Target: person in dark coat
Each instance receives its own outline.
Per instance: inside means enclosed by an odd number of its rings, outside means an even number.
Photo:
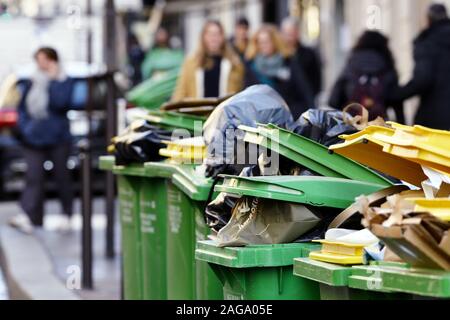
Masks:
[[[334,108],[341,110],[350,104],[355,103],[363,105],[369,112],[369,120],[373,120],[378,117],[387,118],[387,108],[392,107],[396,114],[396,121],[404,124],[403,104],[394,98],[394,94],[398,84],[398,77],[393,56],[388,46],[388,39],[383,35],[376,31],[365,31],[358,40],[350,55],[344,70],[338,78],[332,90],[329,100],[329,105]],[[361,110],[351,109],[350,113],[354,115],[361,113]]]
[[[49,159],[54,163],[53,169],[62,206],[66,219],[62,220],[61,228],[67,229],[70,225],[69,220],[72,214],[73,193],[71,177],[67,165],[72,140],[67,112],[71,102],[74,84],[74,80],[64,74],[58,62],[58,54],[53,48],[43,47],[38,50],[34,57],[38,67],[31,79],[23,82],[21,87],[22,95],[18,110],[18,129],[23,146],[25,159],[27,167],[25,188],[20,199],[20,204],[26,215],[19,215],[12,218],[10,224],[26,232],[31,232],[33,227],[39,227],[43,226],[44,210],[45,176],[44,162]]]
[[[314,49],[304,45],[301,41],[300,34],[300,25],[298,20],[289,16],[288,18],[284,19],[281,25],[281,33],[290,55],[291,55],[294,62],[298,65],[297,67],[302,69],[305,75],[307,81],[313,91],[315,99],[321,91],[322,87],[322,77],[321,62],[318,54]]]
[[[234,35],[230,39],[230,44],[235,51],[239,56],[244,63],[245,58],[245,54],[249,41],[249,27],[250,29],[249,21],[244,17],[240,17],[236,22],[234,29]]]
[[[437,129],[450,130],[450,20],[445,6],[440,4],[434,4],[430,6],[428,13],[428,19],[429,27],[419,34],[414,43],[414,55],[415,65],[412,79],[404,86],[399,89],[397,93],[397,99],[406,99],[416,96],[420,96],[420,105],[415,118],[415,123],[421,125]]]
[[[270,86],[277,91],[284,98],[290,109],[295,120],[305,111],[315,107],[314,95],[312,90],[301,67],[290,58],[278,31],[275,26],[266,24],[262,26],[253,36],[246,54],[246,65],[245,88],[257,84],[265,84]]]

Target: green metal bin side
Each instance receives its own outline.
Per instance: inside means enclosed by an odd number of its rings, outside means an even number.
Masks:
[[[197,241],[196,259],[209,263],[222,282],[224,298],[228,300],[311,300],[319,298],[318,284],[312,281],[296,277],[292,274],[292,265],[294,257],[301,256],[304,251],[304,244],[257,245],[242,247],[234,247],[218,248],[214,241]]]
[[[215,190],[241,196],[252,196],[290,202],[307,204],[321,207],[346,208],[354,203],[356,197],[365,194],[370,194],[384,188],[384,186],[370,183],[337,178],[310,176],[279,176],[257,177],[249,177],[223,176],[225,179],[222,185],[216,185]]]
[[[168,184],[168,209],[167,242],[168,251],[167,255],[168,293],[168,299],[196,299],[200,300],[209,299],[223,299],[222,287],[219,280],[207,263],[195,261],[195,244],[197,240],[205,240],[211,231],[207,226],[204,219],[204,210],[212,185],[211,179],[205,179],[196,169],[195,165],[174,165],[174,172]]]

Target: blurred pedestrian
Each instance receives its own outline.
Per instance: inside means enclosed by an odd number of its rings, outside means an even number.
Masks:
[[[403,103],[396,101],[393,97],[394,93],[398,85],[398,76],[395,66],[395,62],[388,45],[388,38],[376,31],[365,31],[359,38],[348,59],[347,63],[332,90],[329,100],[329,105],[337,109],[342,109],[352,103],[357,103],[363,105],[369,112],[369,120],[373,120],[378,117],[387,118],[387,110],[390,106],[395,110],[396,116],[398,122],[404,122],[403,109]],[[349,110],[353,115],[360,114],[361,110]]]
[[[198,48],[194,54],[186,59],[181,70],[173,98],[174,101],[189,98],[217,97],[235,93],[242,89],[244,72],[244,68],[239,57],[227,42],[225,36],[224,30],[219,21],[209,20],[203,27]]]
[[[288,51],[294,61],[302,68],[306,78],[306,80],[313,91],[315,99],[321,91],[322,87],[322,77],[321,62],[319,56],[314,49],[304,45],[301,41],[300,32],[300,22],[295,18],[289,17],[284,19],[281,26],[282,37],[285,42]]]
[[[145,57],[145,53],[141,47],[137,38],[134,34],[130,33],[128,40],[128,51],[127,49],[128,54],[129,76],[133,86],[139,84],[143,79],[141,69],[141,67]]]
[[[287,50],[276,27],[272,25],[266,24],[259,28],[251,39],[246,55],[246,72],[245,85],[248,86],[256,84],[267,84],[279,92],[289,106],[292,114],[296,120],[303,112],[310,108],[314,108],[314,99],[313,92],[310,86],[306,81],[306,77],[300,65],[290,58]]]
[[[30,79],[24,82],[22,89],[22,95],[18,110],[19,115],[18,124],[21,140],[23,144],[24,156],[27,166],[25,188],[20,199],[20,203],[26,215],[20,214],[11,219],[10,224],[26,232],[31,232],[34,226],[39,227],[43,226],[45,190],[45,180],[44,162],[50,159],[53,163],[53,171],[64,215],[60,227],[66,230],[70,227],[70,217],[72,216],[73,194],[71,175],[67,167],[67,162],[71,146],[71,136],[69,128],[69,121],[66,114],[71,102],[74,80],[67,77],[60,65],[58,54],[52,47],[41,47],[34,55],[37,69]]]
[[[249,23],[246,17],[240,17],[237,21],[234,28],[234,34],[232,38],[231,36],[230,43],[232,46],[236,53],[238,53],[241,58],[243,62],[246,50],[248,45],[249,39]]]
[[[415,65],[412,79],[403,87],[401,87],[397,93],[397,99],[406,99],[416,96],[420,96],[420,105],[415,118],[415,123],[437,129],[450,130],[450,22],[447,11],[445,6],[441,4],[432,4],[429,8],[427,16],[428,20],[428,27],[414,40],[414,57]]]
[[[142,64],[142,74],[143,80],[146,80],[156,76],[161,73],[180,67],[183,61],[184,55],[181,49],[173,49],[170,43],[170,34],[164,27],[159,27],[155,34],[154,43],[151,49],[148,51]]]

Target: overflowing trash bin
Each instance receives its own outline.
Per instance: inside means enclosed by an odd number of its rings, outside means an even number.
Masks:
[[[212,181],[206,178],[196,171],[196,165],[173,164],[174,170],[171,179],[167,181],[167,289],[167,299],[177,300],[208,299],[214,300],[223,298],[221,287],[218,278],[207,264],[195,260],[195,247],[196,241],[206,239],[210,232],[204,220],[204,209],[212,187]]]
[[[143,166],[139,165],[124,167],[125,166],[117,167],[113,156],[105,156],[100,158],[100,169],[114,172],[117,176],[119,206],[121,233],[122,255],[123,285],[124,298],[132,300],[143,298],[143,290],[144,282],[143,277],[142,254],[142,245],[140,227],[140,204],[141,178],[144,174]]]
[[[247,299],[320,299],[381,300],[425,298],[447,298],[450,266],[450,154],[447,147],[449,132],[381,122],[361,124],[342,111],[309,110],[294,122],[286,104],[274,90],[266,86],[254,86],[228,99],[209,99],[166,104],[159,110],[149,110],[140,126],[131,127],[126,135],[113,141],[116,157],[101,158],[102,169],[114,171],[118,179],[123,251],[124,289],[126,299],[170,299],[174,300]],[[228,130],[237,131],[229,137]]]
[[[228,247],[222,248],[217,246],[214,241],[201,241],[197,243],[196,258],[200,261],[205,261],[209,263],[222,282],[223,288],[223,295],[225,300],[310,300],[319,299],[319,289],[317,284],[310,280],[294,277],[292,270],[293,258],[302,256],[306,244],[297,243],[272,245],[251,245],[244,247]]]
[[[305,208],[293,208],[290,215],[286,211],[284,219],[276,216],[273,222],[268,214],[264,223],[258,225],[254,216],[263,213],[251,207],[246,210],[247,215],[243,222],[237,221],[234,226],[229,224],[219,231],[216,242],[198,242],[196,256],[198,260],[207,261],[219,276],[223,285],[224,299],[317,299],[319,295],[318,285],[308,281],[293,278],[293,258],[300,257],[312,251],[317,247],[309,243],[279,243],[281,234],[285,234],[282,241],[291,242],[317,224],[313,214]],[[216,186],[214,190],[243,198],[250,197],[249,202],[254,205],[254,199],[269,199],[274,206],[277,201],[308,206],[325,208],[324,212],[332,208],[343,208],[352,202],[356,195],[370,193],[383,187],[382,185],[337,178],[300,176],[242,177],[225,176],[223,184]],[[276,208],[270,204],[267,208]],[[333,189],[334,193],[325,192]],[[260,245],[251,242],[259,241]]]

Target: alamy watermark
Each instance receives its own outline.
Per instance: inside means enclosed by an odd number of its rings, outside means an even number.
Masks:
[[[266,170],[277,170],[279,167],[279,144],[280,138],[278,130],[262,129],[265,134],[260,134],[255,128],[245,127],[221,129],[214,129],[209,128],[203,132],[202,122],[198,121],[194,126],[194,133],[184,129],[177,129],[172,132],[171,141],[172,154],[174,155],[173,161],[177,161],[190,164],[201,164],[203,163],[217,165],[243,165],[247,166],[258,165],[263,165]]]
[[[67,276],[66,281],[66,288],[70,290],[80,290],[81,288],[81,270],[80,266],[76,265],[71,265],[67,267],[66,272]]]

